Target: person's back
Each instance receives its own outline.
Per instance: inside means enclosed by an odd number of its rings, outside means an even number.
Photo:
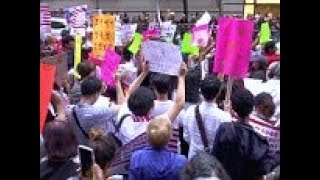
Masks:
[[[217,105],[214,101],[220,89],[221,83],[215,76],[210,75],[205,77],[201,84],[201,91],[204,98],[206,100],[199,105],[199,111],[208,141],[209,148],[211,148],[213,144],[216,132],[221,123],[226,122],[231,122],[231,116],[227,113],[219,109]],[[204,151],[204,146],[199,128],[197,121],[195,112],[198,105],[193,105],[188,108],[185,113],[182,119],[184,126],[184,139],[188,142],[190,146],[188,155],[188,159],[195,155],[197,151]]]
[[[67,115],[68,119],[70,122],[81,144],[87,144],[89,137],[89,133],[92,128],[99,128],[103,129],[106,134],[114,131],[113,119],[116,115],[116,110],[112,107],[94,107],[93,105],[97,100],[100,94],[102,83],[98,78],[94,77],[89,77],[82,82],[81,87],[81,100],[78,105],[73,106],[68,110]]]
[[[79,165],[79,159],[77,155],[77,149],[78,141],[69,123],[65,121],[56,120],[46,124],[44,131],[43,137],[44,139],[45,155],[40,161],[40,180],[46,180],[67,179],[73,177],[78,177],[80,168]]]
[[[151,146],[134,152],[131,156],[130,162],[129,175],[129,180],[156,180],[160,179],[175,180],[179,179],[180,174],[182,170],[187,162],[186,158],[182,155],[177,154],[168,150],[164,148],[168,142],[172,132],[171,127],[171,122],[165,119],[158,118],[149,123],[147,130],[147,139]]]
[[[257,132],[268,139],[270,149],[273,151],[280,151],[280,128],[275,126],[277,120],[274,116],[275,112],[275,108],[276,108],[271,95],[267,93],[259,93],[255,98],[255,110],[250,116],[249,123],[254,129]]]
[[[253,95],[247,90],[239,90],[232,94],[231,100],[232,108],[240,118],[237,122],[222,123],[217,132],[212,153],[223,165],[230,176],[234,180],[255,180],[272,171],[276,166],[280,164],[280,153],[274,153],[269,150],[269,145],[267,139],[258,134],[248,123],[248,118],[253,109]]]

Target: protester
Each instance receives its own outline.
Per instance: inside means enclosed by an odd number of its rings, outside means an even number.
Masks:
[[[144,63],[143,71],[138,77],[130,86],[128,92],[126,96],[126,101],[120,109],[118,116],[118,121],[124,116],[128,114],[131,115],[124,119],[124,122],[120,128],[120,138],[123,144],[126,144],[141,134],[144,133],[148,124],[151,119],[150,114],[154,105],[154,101],[155,99],[154,94],[150,88],[144,87],[139,87],[143,80],[147,76],[148,70],[148,66]],[[181,65],[180,73],[178,78],[178,82],[177,95],[175,100],[173,104],[163,115],[167,116],[168,119],[173,122],[176,118],[182,109],[184,105],[185,99],[185,87],[184,82],[186,71],[187,73],[185,64]]]
[[[74,134],[70,125],[67,121],[56,120],[52,122],[47,123],[45,127],[43,136],[44,140],[45,153],[45,157],[41,159],[40,164],[40,180],[46,180],[67,179],[71,177],[77,177],[79,174],[79,160],[77,156],[77,149],[78,141],[75,134]]]
[[[94,169],[92,173],[96,176],[100,176],[105,177],[110,164],[114,157],[117,149],[117,145],[116,144],[110,136],[106,136],[101,130],[97,129],[92,129],[90,132],[90,138],[89,145],[93,150],[95,157],[95,163],[96,163],[93,168]],[[103,178],[99,178],[95,180],[105,179]],[[99,174],[101,171],[102,175]]]
[[[185,157],[167,150],[165,147],[167,144],[171,135],[172,128],[169,119],[161,118],[156,118],[149,123],[147,129],[147,138],[150,146],[138,151],[134,152],[131,156],[129,171],[129,180],[139,180],[162,179],[179,179],[180,172],[181,172],[187,161]]]
[[[217,41],[218,19],[213,15],[208,25],[211,32],[203,36],[209,40],[205,47],[199,47],[199,53],[180,53],[184,62],[179,67],[169,66],[179,72],[174,75],[163,70],[157,71],[162,64],[155,66],[153,59],[145,59],[144,54],[151,53],[143,47],[144,39],[138,47],[138,52],[132,52],[132,42],[120,42],[124,45],[119,46],[113,42],[104,42],[109,38],[96,38],[98,34],[86,23],[87,33],[82,41],[81,62],[74,68],[75,34],[65,30],[61,31],[61,38],[42,33],[40,39],[40,63],[56,64],[55,80],[48,107],[48,114],[40,134],[40,179],[82,179],[77,154],[77,145],[82,144],[91,147],[94,151],[95,162],[92,167],[92,175],[89,179],[99,180],[110,179],[191,179],[199,180],[203,179],[238,180],[265,179],[279,178],[280,170],[279,152],[280,148],[280,19],[271,16],[257,15],[254,21],[255,26],[252,41],[248,70],[244,76],[235,75],[230,77],[223,72],[215,72],[214,63],[219,41]],[[175,13],[168,9],[168,15],[165,20],[160,12],[162,22],[171,21],[171,25],[177,25],[174,34],[173,44],[180,48],[185,47],[185,43],[194,46],[193,42],[186,42],[185,32],[197,36],[192,30],[197,20],[202,19],[200,12],[191,15],[191,24],[186,22],[188,18],[183,14],[179,22],[175,22]],[[122,24],[137,23],[137,33],[143,34],[148,28],[150,22],[158,22],[157,13],[148,14],[144,11],[142,17],[138,13],[131,20],[126,12],[122,12],[120,17],[114,14],[117,22],[122,21]],[[106,43],[112,45],[114,52],[120,56],[120,64],[113,62],[112,57],[103,61],[95,56],[97,39],[103,44]],[[268,21],[271,32],[269,39],[274,41],[261,44],[259,36],[261,25]],[[162,46],[151,51],[157,56],[167,58],[169,64],[180,58],[173,59],[171,49],[162,50]],[[66,66],[62,70],[60,62],[66,53]],[[114,86],[105,80],[108,74],[115,82]],[[121,32],[115,35],[122,34],[125,29],[117,27],[113,30]],[[237,64],[233,64],[232,70],[238,70]],[[161,34],[168,29],[161,27]],[[92,23],[87,17],[85,22]],[[233,19],[240,16],[228,16]],[[155,38],[148,41],[159,41]],[[228,87],[232,84],[231,93]],[[124,33],[131,36],[131,32]]]
[[[215,141],[214,141],[212,154],[221,162],[230,176],[234,180],[242,180],[244,179],[249,180],[257,179],[271,172],[274,168],[280,164],[280,152],[274,153],[270,151],[268,141],[256,132],[254,130],[249,124],[249,118],[254,106],[254,98],[250,91],[243,89],[232,93],[231,100],[232,109],[238,115],[238,121],[221,124],[216,134]]]
[[[78,74],[79,72],[80,78],[79,80],[72,76],[74,78],[69,79],[73,81],[72,86],[71,85],[71,81],[67,86],[69,90],[69,99],[71,104],[75,104],[79,103],[81,94],[81,84],[87,77],[91,77],[96,76],[96,69],[94,65],[89,61],[85,61],[78,64],[77,69]]]
[[[220,109],[218,107],[214,100],[219,92],[221,84],[220,80],[216,77],[212,75],[208,75],[201,83],[201,93],[205,100],[201,102],[200,105],[194,105],[189,107],[186,111],[183,117],[184,129],[184,136],[185,140],[189,143],[190,147],[189,148],[188,159],[190,159],[199,151],[207,150],[209,153],[213,144],[216,132],[221,123],[231,121],[231,116],[227,113]]]
[[[255,97],[254,104],[255,109],[253,113],[250,116],[249,123],[254,129],[257,132],[268,139],[270,150],[275,151],[280,151],[280,128],[276,127],[277,120],[274,116],[275,112],[275,105],[273,99],[271,95],[267,93],[260,93]]]
[[[93,105],[99,97],[101,91],[102,83],[98,78],[94,77],[87,77],[81,84],[81,99],[79,104],[72,106],[69,110],[67,115],[70,122],[72,126],[74,131],[78,138],[80,143],[86,145],[89,139],[89,133],[92,128],[102,128],[106,136],[109,133],[114,131],[114,124],[113,119],[117,113],[117,106],[107,107],[94,107]]]
[[[270,64],[276,61],[280,61],[280,56],[276,54],[277,51],[275,42],[274,41],[271,41],[267,42],[264,46],[263,56],[264,55],[265,55],[268,61],[268,64]]]
[[[222,165],[217,158],[203,151],[201,151],[192,157],[183,171],[181,177],[182,180],[206,180],[204,179],[211,180],[231,180],[229,176]]]
[[[259,55],[255,55],[251,57],[251,63],[249,71],[249,76],[247,77],[254,79],[259,79],[263,81],[264,83],[267,79],[266,75],[267,67],[267,59],[263,56]]]

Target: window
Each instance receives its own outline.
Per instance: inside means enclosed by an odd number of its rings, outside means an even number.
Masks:
[[[63,24],[64,23],[52,21],[51,24],[51,28],[55,29],[59,29],[67,27]]]

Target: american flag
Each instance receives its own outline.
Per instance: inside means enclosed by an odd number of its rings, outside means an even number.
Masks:
[[[50,21],[51,17],[50,9],[48,4],[44,3],[40,3],[40,25],[51,25]]]
[[[68,22],[72,28],[85,28],[86,26],[87,9],[88,9],[87,5],[82,5],[78,6],[72,7],[68,9],[66,17],[67,17]]]

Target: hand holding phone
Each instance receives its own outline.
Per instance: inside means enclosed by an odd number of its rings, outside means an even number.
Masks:
[[[87,146],[81,145],[79,145],[78,148],[78,150],[80,158],[81,172],[83,177],[87,177],[91,175],[88,174],[91,174],[92,176],[91,169],[94,163],[95,162],[93,149]]]

